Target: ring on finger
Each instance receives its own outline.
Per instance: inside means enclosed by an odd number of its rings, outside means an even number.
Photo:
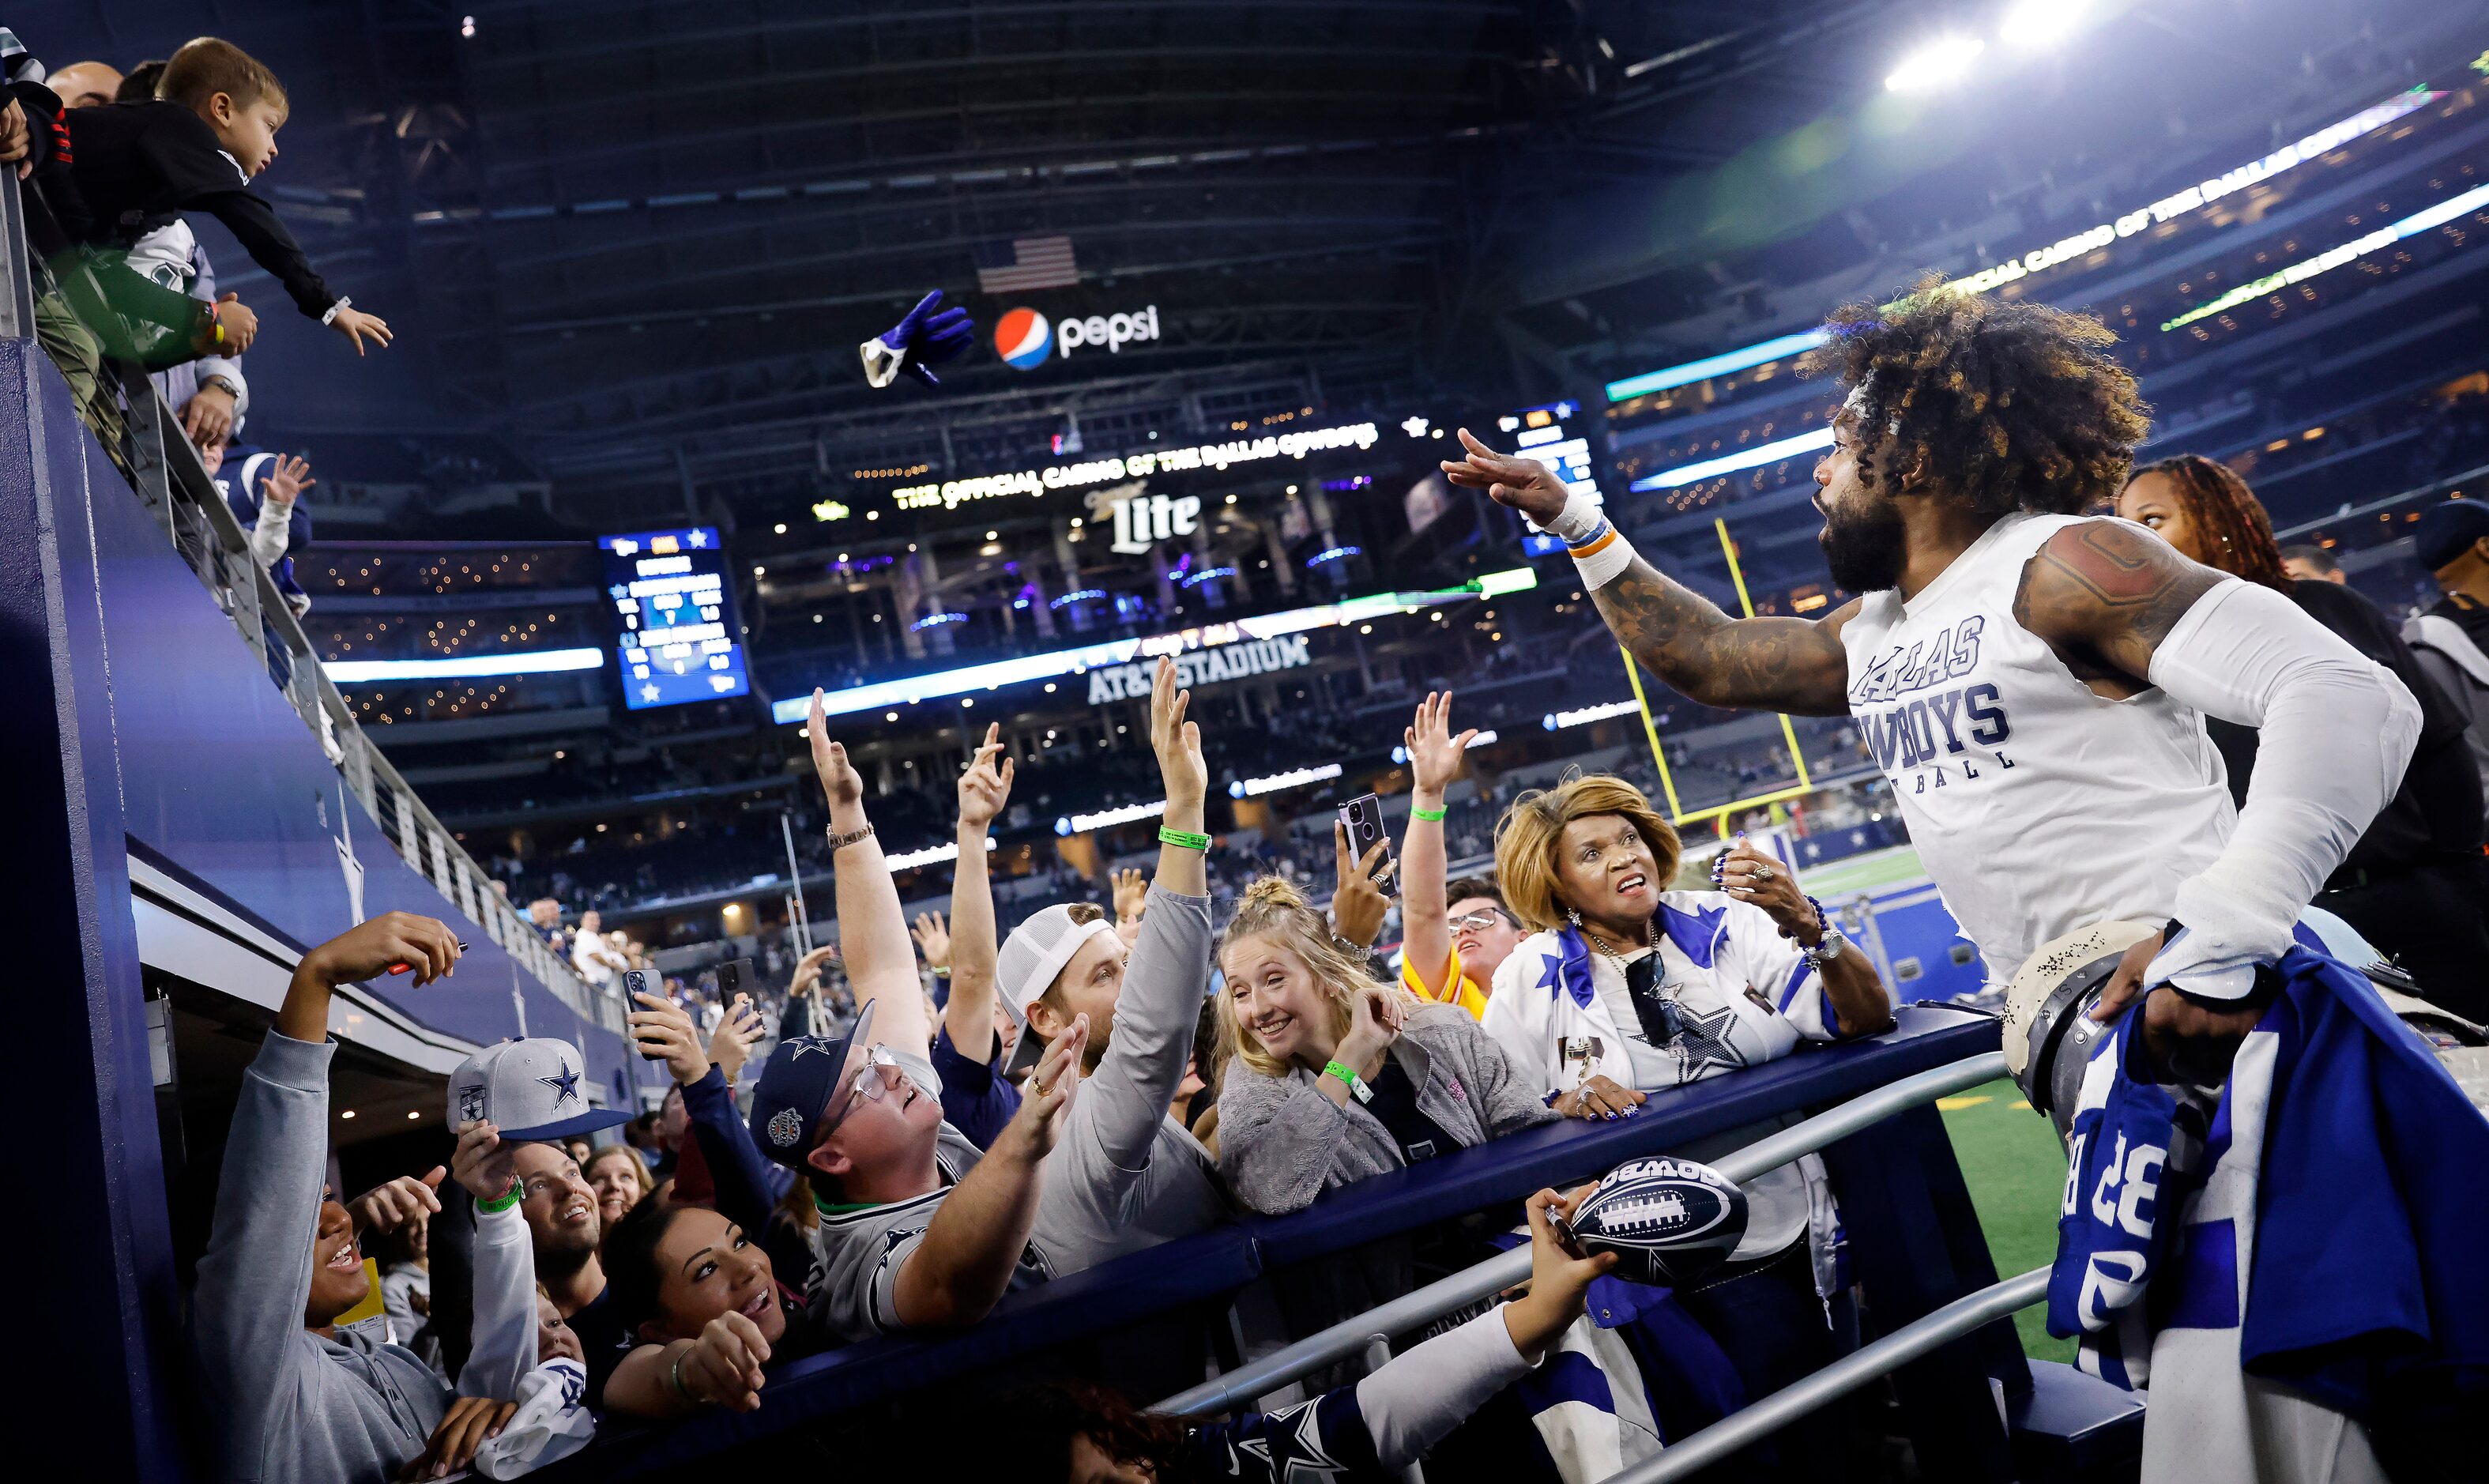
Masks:
[[[1750,873],[1753,880],[1759,882],[1764,882],[1774,879],[1775,873],[1767,864],[1757,864]]]

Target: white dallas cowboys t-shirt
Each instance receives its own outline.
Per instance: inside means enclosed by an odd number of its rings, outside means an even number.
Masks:
[[[2040,944],[2101,921],[2171,917],[2177,887],[2210,866],[2237,823],[2223,766],[2198,713],[2153,687],[2121,701],[2101,697],[2074,676],[2047,643],[2016,621],[2015,603],[2025,566],[2049,536],[2087,518],[2017,514],[2002,518],[1907,603],[1893,589],[1867,595],[1841,634],[1847,655],[1849,709],[1893,787],[1923,863],[1962,932],[1978,946],[1991,985],[2005,983]]]

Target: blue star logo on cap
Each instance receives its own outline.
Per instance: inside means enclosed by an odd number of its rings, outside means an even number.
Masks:
[[[820,1037],[807,1036],[786,1042],[784,1047],[790,1052],[789,1060],[790,1065],[807,1053],[830,1054],[832,1042]]]
[[[563,1064],[558,1064],[560,1068],[559,1075],[537,1077],[539,1083],[557,1088],[556,1108],[565,1099],[577,1100],[579,1097],[577,1086],[580,1074]]]

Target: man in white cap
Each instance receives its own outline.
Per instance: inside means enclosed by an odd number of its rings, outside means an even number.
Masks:
[[[1165,1118],[1185,1068],[1208,975],[1211,931],[1201,827],[1208,771],[1171,665],[1161,664],[1152,698],[1152,737],[1168,795],[1152,902],[1129,964],[1111,928],[1053,909],[1021,926],[998,956],[1006,1003],[1028,1004],[1034,1036],[1061,1042],[1032,1074],[1030,1099],[985,1155],[938,1116],[939,1080],[926,1057],[930,1039],[896,899],[862,816],[860,783],[814,713],[814,748],[833,812],[843,932],[864,1014],[846,1041],[783,1043],[761,1075],[751,1116],[754,1140],[767,1156],[808,1172],[822,1199],[811,1307],[831,1331],[850,1340],[930,1323],[973,1323],[1001,1293],[1204,1229],[1229,1213],[1207,1151]],[[1116,1039],[1055,1128],[1030,1130],[1031,1114],[1073,1070],[1063,1063],[1092,1033],[1070,995],[1118,1017]],[[1086,962],[1091,978],[1046,1005],[1045,993]],[[867,957],[903,959],[905,973],[880,971]],[[1113,992],[1129,977],[1132,994]]]
[[[606,1299],[606,1281],[597,1251],[602,1235],[597,1199],[561,1141],[628,1122],[628,1110],[591,1105],[585,1058],[569,1042],[533,1037],[488,1046],[460,1065],[449,1077],[449,1117],[453,1127],[489,1122],[509,1148],[517,1206],[528,1227],[535,1275],[582,1344],[591,1404],[629,1345]],[[453,1215],[435,1250],[435,1287],[452,1300],[436,1304],[435,1326],[451,1365],[464,1364],[468,1338],[458,1321],[465,1307],[454,1300],[468,1280],[462,1203],[453,1203]]]

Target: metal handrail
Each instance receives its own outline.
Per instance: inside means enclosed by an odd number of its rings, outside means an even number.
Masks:
[[[530,923],[490,886],[493,878],[463,847],[363,732],[345,698],[328,678],[310,641],[269,575],[248,558],[249,537],[230,511],[146,372],[133,365],[108,360],[129,408],[130,436],[121,451],[134,490],[265,668],[272,635],[285,652],[284,693],[356,797],[404,859],[547,989],[583,1019],[620,1035],[625,1016],[617,992],[595,990],[545,944]],[[24,191],[13,172],[0,171],[0,227],[9,233],[0,254],[15,255],[24,271],[11,274],[12,300],[30,299],[38,263],[25,229],[25,212],[48,212],[40,195]],[[105,298],[84,264],[67,270],[86,292],[71,296],[100,306]],[[35,333],[30,311],[0,311],[0,325],[29,338]]]
[[[1370,1340],[1408,1332],[1529,1279],[1532,1254],[1525,1247],[1501,1254],[1329,1327],[1273,1354],[1157,1404],[1151,1411],[1173,1415],[1212,1415],[1251,1406],[1258,1398],[1364,1350]],[[1741,1184],[1927,1101],[2008,1075],[2002,1053],[1988,1052],[1893,1082],[1708,1162],[1726,1178]]]
[[[1923,1317],[1606,1479],[1601,1484],[1661,1484],[1685,1477],[1764,1439],[1791,1422],[1942,1346],[2045,1298],[2050,1269],[2041,1268],[1968,1295]]]

